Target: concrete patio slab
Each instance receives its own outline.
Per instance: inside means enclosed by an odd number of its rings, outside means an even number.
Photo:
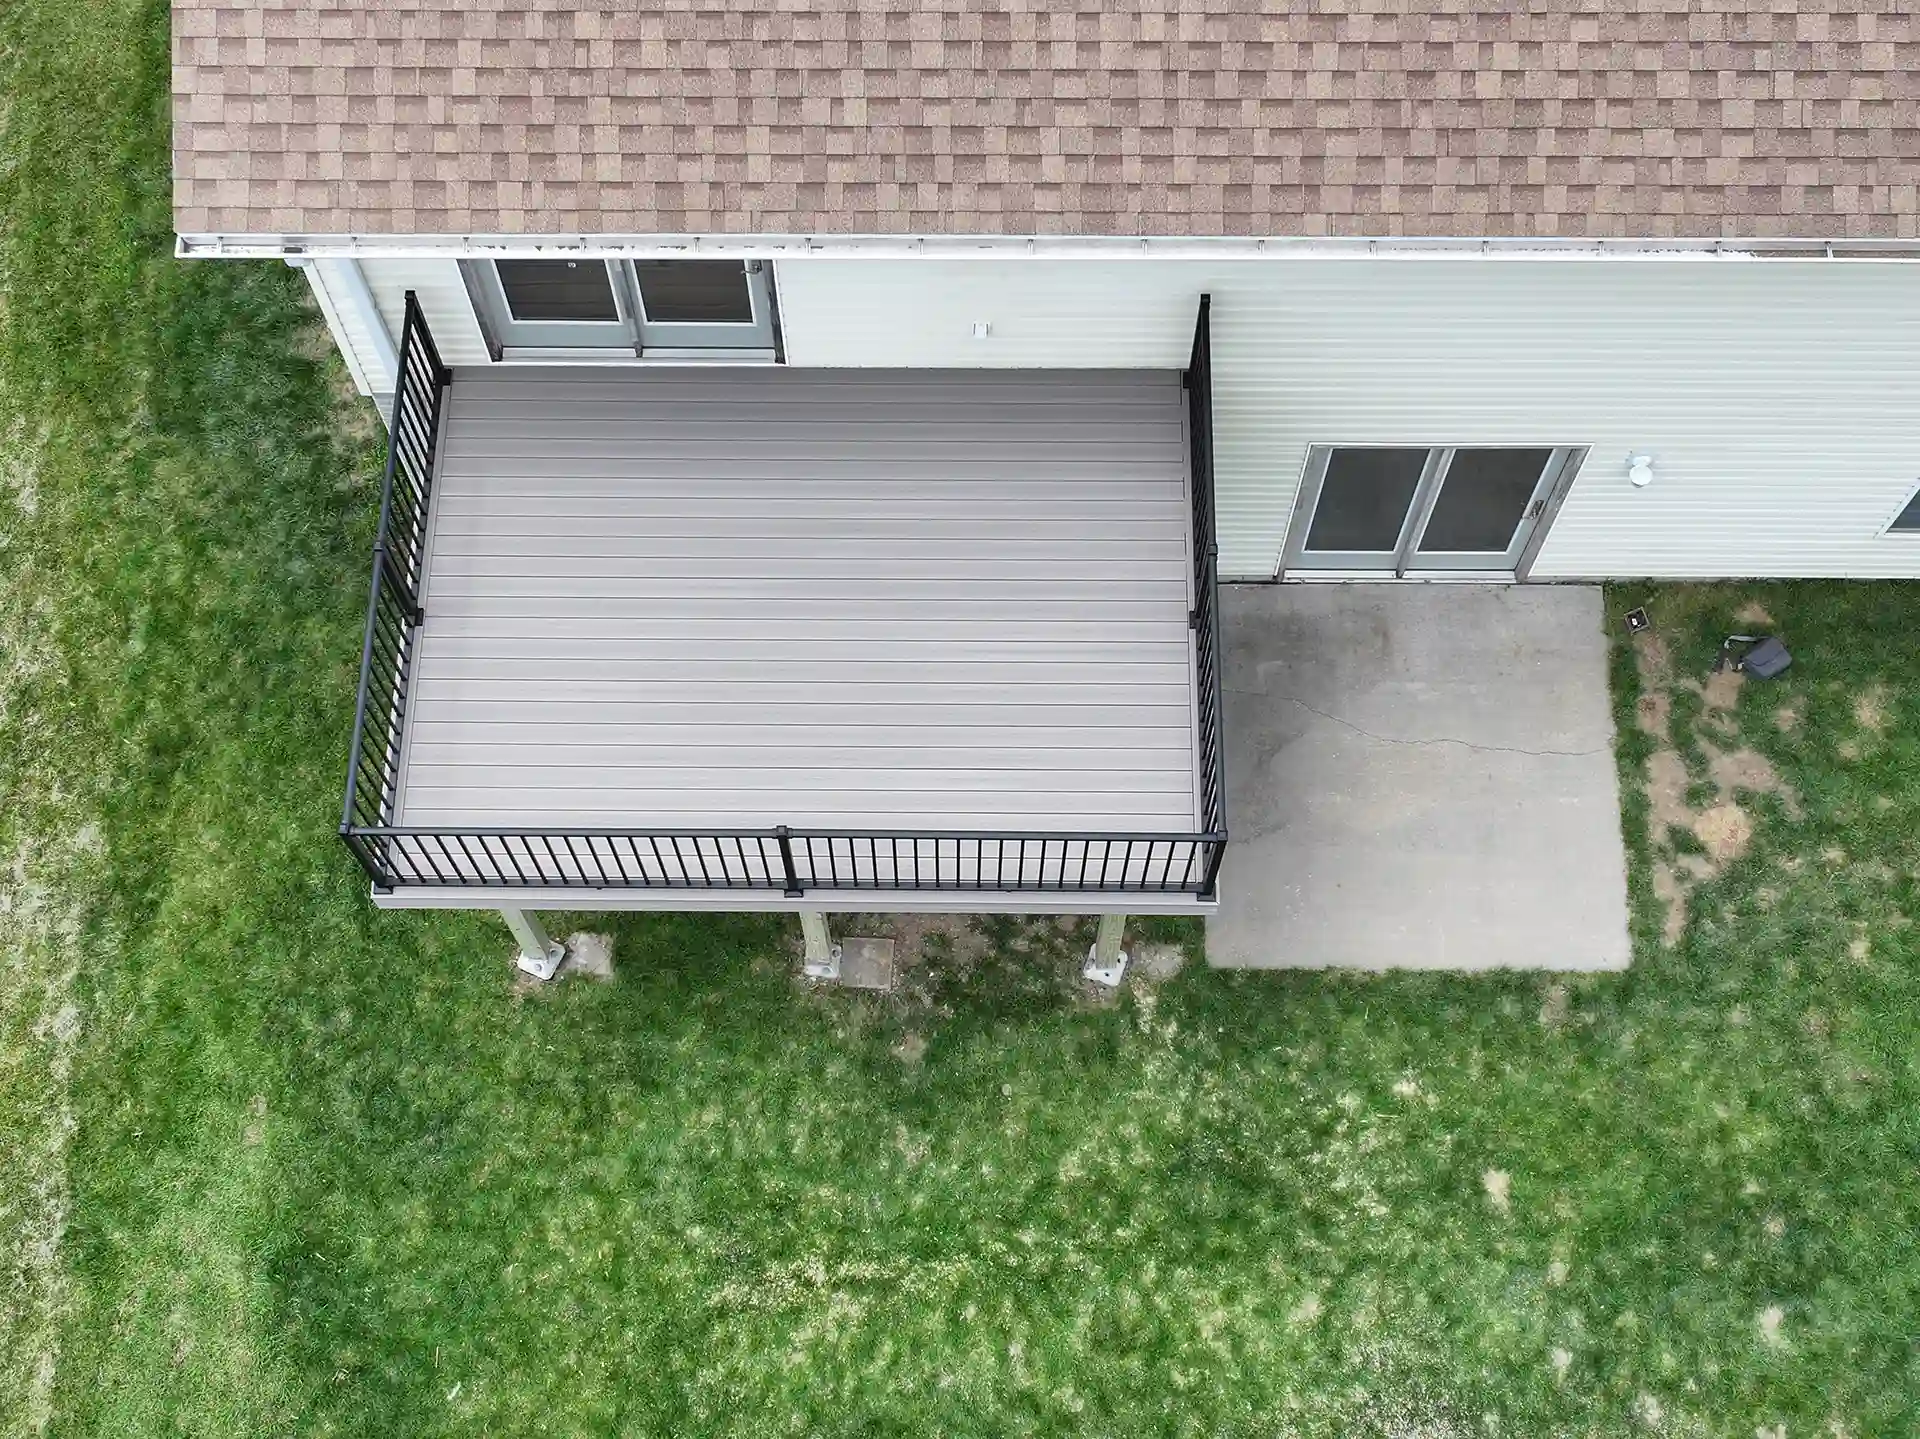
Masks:
[[[1630,961],[1625,870],[1599,590],[1585,586],[1357,585],[1228,586],[1223,592],[1230,843],[1222,874],[1220,911],[1207,927],[1209,962],[1224,967],[1612,970]]]

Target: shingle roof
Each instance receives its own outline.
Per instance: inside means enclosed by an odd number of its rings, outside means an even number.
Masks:
[[[185,234],[717,233],[1920,237],[1920,21],[1897,1],[1797,4],[1784,0],[1122,0],[777,0],[761,4],[660,0],[595,5],[528,0],[173,0],[176,227]]]

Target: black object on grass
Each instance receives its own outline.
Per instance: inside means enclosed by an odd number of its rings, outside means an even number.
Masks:
[[[1792,657],[1782,641],[1776,636],[1736,635],[1729,635],[1723,643],[1715,668],[1719,670],[1730,667],[1758,678],[1773,678],[1786,670],[1792,662]],[[1743,654],[1735,655],[1733,649],[1736,644],[1749,646]]]

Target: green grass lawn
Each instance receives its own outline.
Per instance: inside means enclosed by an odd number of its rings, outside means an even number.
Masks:
[[[379,451],[288,269],[169,259],[164,6],[17,0],[0,11],[0,822],[4,989],[0,994],[0,1425],[102,1435],[1188,1432],[1196,1435],[1899,1434],[1920,1425],[1916,905],[1920,842],[1920,590],[1910,586],[1623,587],[1609,604],[1653,603],[1668,667],[1654,670],[1690,813],[1722,806],[1711,758],[1751,745],[1792,793],[1729,792],[1752,833],[1724,854],[1682,827],[1651,849],[1641,775],[1662,738],[1637,720],[1635,655],[1615,658],[1635,863],[1636,969],[1605,980],[1181,976],[1090,1008],[1069,981],[1078,933],[988,925],[972,958],[930,965],[911,1003],[801,993],[786,931],[767,920],[622,919],[617,982],[516,993],[490,917],[377,914],[333,830],[348,738]],[[1759,602],[1799,656],[1788,678],[1721,708],[1692,689],[1738,609]],[[1679,943],[1664,947],[1656,863],[1689,876]]]

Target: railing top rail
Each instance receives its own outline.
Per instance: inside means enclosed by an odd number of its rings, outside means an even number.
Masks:
[[[610,839],[672,839],[689,840],[790,839],[955,841],[974,843],[1207,843],[1225,839],[1223,832],[1013,831],[970,830],[966,831],[829,829],[796,826],[732,829],[648,828],[575,828],[428,826],[354,824],[352,832],[371,838],[387,838]]]

